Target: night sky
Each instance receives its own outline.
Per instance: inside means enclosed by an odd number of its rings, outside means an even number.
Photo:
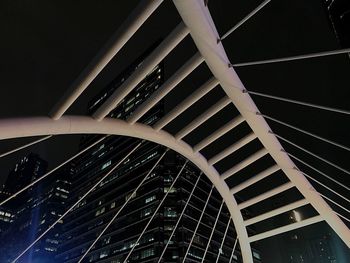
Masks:
[[[59,98],[127,16],[139,1],[91,0],[80,1],[62,0],[57,1],[37,0],[1,0],[0,5],[0,61],[1,89],[0,118],[46,115]],[[273,0],[266,7],[222,42],[232,63],[252,61],[339,49],[340,47],[327,16],[322,0]],[[268,65],[253,66],[236,69],[239,76],[247,89],[327,106],[350,110],[350,58],[346,55],[335,56]],[[161,6],[89,87],[83,95],[69,110],[68,114],[85,114],[87,102],[148,47],[157,40],[165,37],[179,23],[180,18],[171,1],[165,1]],[[350,146],[350,127],[349,116],[304,107],[252,96],[261,112],[342,144]],[[45,159],[49,160],[50,167],[65,159],[77,150],[79,136],[58,136],[43,143],[0,160],[0,182],[4,179],[19,157],[31,151],[37,152]],[[209,7],[220,36],[224,33],[263,1],[254,0],[244,1],[209,0]],[[349,152],[324,143],[269,121],[273,131],[341,166],[350,171]],[[170,109],[179,101],[211,76],[206,65],[201,65],[191,78],[184,81],[167,97],[166,107]],[[165,73],[167,78],[196,52],[192,39],[188,37],[165,59]],[[344,182],[348,181],[346,175],[307,156],[283,143],[287,151],[291,151],[336,178]],[[5,151],[30,140],[30,139],[4,141],[0,143],[1,152]]]

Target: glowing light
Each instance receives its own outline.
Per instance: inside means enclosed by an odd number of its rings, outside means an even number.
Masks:
[[[293,215],[296,222],[300,222],[302,219],[302,217],[300,213],[294,210],[293,211]]]

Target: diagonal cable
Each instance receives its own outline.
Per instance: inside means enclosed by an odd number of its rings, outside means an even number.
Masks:
[[[342,187],[349,191],[350,191],[350,188],[342,183],[338,181],[332,177],[319,170],[313,166],[309,164],[297,157],[290,153],[286,152],[289,156],[301,163],[313,170],[322,175],[328,179],[332,181]]]
[[[161,254],[157,263],[160,263],[163,257],[168,246],[169,245],[172,238],[175,233],[176,230],[185,212],[191,198],[201,177],[202,173],[198,176],[198,177],[192,190],[185,205],[183,209],[175,226],[174,227],[172,232]]]
[[[350,171],[347,170],[337,165],[332,162],[329,161],[324,158],[319,156],[308,150],[294,143],[279,135],[275,133],[271,132],[273,134],[278,138],[297,148],[324,162],[331,166],[332,166],[345,173],[349,175],[350,175]]]
[[[237,237],[234,244],[230,259],[230,263],[231,263],[233,258],[236,246],[238,241],[238,237]]]
[[[266,0],[263,2],[256,8],[245,17],[233,27],[227,32],[219,39],[221,41],[228,37],[231,34],[241,26],[252,17],[257,13],[272,0]]]
[[[104,136],[92,144],[80,151],[76,154],[71,157],[65,161],[61,163],[54,168],[47,172],[42,176],[33,181],[29,184],[10,196],[4,200],[0,202],[0,206],[1,206],[5,204],[9,201],[14,198],[18,195],[32,187],[38,183],[63,166],[82,154],[96,145],[109,136],[110,135],[105,135],[107,136]]]
[[[337,212],[334,211],[334,213],[343,219],[349,222],[350,224],[350,219],[349,219],[346,217]]]
[[[189,252],[191,246],[196,235],[197,231],[199,227],[203,216],[209,201],[212,194],[213,188],[214,190],[214,185],[212,185],[210,192],[208,195],[206,202],[203,208],[199,219],[191,239],[186,251],[186,252],[182,261],[182,263],[184,263]]]
[[[112,172],[118,168],[120,164],[121,164],[135,151],[139,148],[144,141],[143,139],[142,141],[137,144],[134,148],[113,167],[95,184],[76,202],[65,212],[52,224],[38,237],[10,263],[14,263],[19,259],[31,248],[44,236],[62,220],[69,213],[88,195],[106,179]]]
[[[220,246],[216,260],[216,263],[218,263],[218,262],[220,258],[221,253],[222,255],[222,249],[225,242],[225,241],[227,234],[231,221],[231,217],[229,217],[226,227],[222,241],[220,245]]]
[[[222,210],[224,204],[224,200],[223,199],[219,210],[219,211],[215,220],[214,227],[213,225],[212,230],[208,241],[207,244],[204,254],[202,258],[201,263],[203,263],[205,258],[210,244],[214,233],[215,231],[218,220],[221,214],[221,210]]]
[[[54,135],[50,135],[46,136],[31,142],[16,148],[4,153],[0,154],[0,158],[1,158],[13,153],[26,148],[30,146],[34,145],[38,143],[46,140],[52,137]]]
[[[148,227],[151,223],[158,211],[164,202],[166,198],[171,191],[175,184],[177,180],[186,166],[188,162],[188,160],[186,160],[184,164],[178,173],[176,177],[172,183],[168,190],[159,204],[154,212],[152,216],[146,225],[142,232],[139,236],[134,245],[126,257],[123,262],[124,263],[128,262],[128,259],[132,253],[143,236],[146,231]]]
[[[341,198],[350,203],[350,200],[346,197],[340,194],[331,188],[321,182],[308,174],[302,171],[301,171],[298,169],[302,174],[319,185],[336,195]]]
[[[334,146],[341,148],[345,150],[350,151],[350,148],[341,144],[330,140],[317,135],[294,126],[285,122],[281,121],[277,119],[261,113],[257,112],[256,114],[264,117],[265,118],[270,120],[279,124],[295,130],[310,136],[314,138],[318,139],[324,142],[326,142],[333,145]]]
[[[140,183],[135,189],[125,202],[115,214],[110,221],[96,238],[92,244],[90,246],[85,252],[79,260],[78,263],[82,262],[82,261],[87,255],[110,226],[113,223],[120,213],[133,197],[137,192],[139,189],[148,178],[149,176],[157,166],[161,160],[162,160],[166,153],[167,153],[168,149],[160,156],[160,157],[154,165],[149,171]]]
[[[324,198],[325,199],[332,203],[341,208],[348,213],[350,213],[350,210],[341,205],[337,202],[326,196],[321,193],[318,192],[318,194]]]
[[[280,101],[287,102],[295,104],[309,107],[319,109],[328,111],[333,112],[340,113],[348,115],[350,115],[350,111],[336,108],[325,106],[315,104],[286,98],[268,94],[260,93],[262,92],[250,91],[246,90],[243,92],[250,94],[262,97]]]
[[[308,54],[294,56],[282,58],[273,59],[269,59],[260,61],[246,62],[240,63],[230,64],[230,66],[235,67],[239,67],[257,65],[270,64],[272,63],[285,62],[297,60],[307,59],[312,58],[329,56],[350,53],[350,47],[346,49],[334,50]]]

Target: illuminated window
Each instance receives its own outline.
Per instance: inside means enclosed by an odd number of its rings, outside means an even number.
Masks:
[[[154,195],[152,196],[151,196],[147,198],[146,198],[145,202],[146,204],[150,202],[151,202],[156,199],[156,196]]]
[[[99,209],[95,212],[95,216],[97,216],[104,213],[105,211],[105,207],[103,207]]]
[[[109,161],[102,165],[101,170],[103,170],[111,165],[111,160],[109,160]]]
[[[142,259],[152,256],[155,254],[154,249],[155,248],[149,248],[151,249],[147,249],[141,252],[141,257],[140,255],[141,259]]]

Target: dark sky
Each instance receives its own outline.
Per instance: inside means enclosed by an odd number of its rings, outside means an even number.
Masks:
[[[1,0],[0,5],[0,75],[1,91],[0,118],[27,116],[46,115],[58,99],[126,17],[139,1],[135,0],[120,1],[110,0],[61,0],[57,1],[37,0]],[[223,44],[232,63],[289,56],[336,49],[340,48],[321,0],[273,0],[265,8],[225,40]],[[350,59],[345,55],[268,65],[240,68],[236,70],[247,89],[333,107],[350,110],[349,100],[350,96]],[[180,18],[171,1],[165,1],[161,6],[113,60],[69,111],[68,114],[84,114],[87,102],[149,46],[160,38],[164,38],[179,22]],[[349,116],[322,111],[260,98],[253,97],[261,112],[269,115],[350,147],[350,133]],[[20,156],[29,151],[39,152],[44,158],[49,160],[50,167],[74,153],[77,147],[78,136],[59,136],[30,149],[0,160],[1,169],[0,182],[6,177],[9,170]],[[211,0],[209,7],[218,30],[221,35],[262,2],[257,0],[241,1]],[[269,123],[274,131],[328,159],[350,170],[349,153],[270,122]],[[165,70],[167,77],[172,73],[194,54],[196,48],[188,36],[165,60]],[[167,99],[167,107],[171,108],[183,97],[210,77],[209,72],[204,64],[193,75],[192,80],[186,80],[171,94],[171,99]],[[347,181],[346,175],[310,159],[306,159],[340,180]],[[1,153],[28,140],[23,139],[0,142]],[[298,152],[284,144],[288,151]]]

